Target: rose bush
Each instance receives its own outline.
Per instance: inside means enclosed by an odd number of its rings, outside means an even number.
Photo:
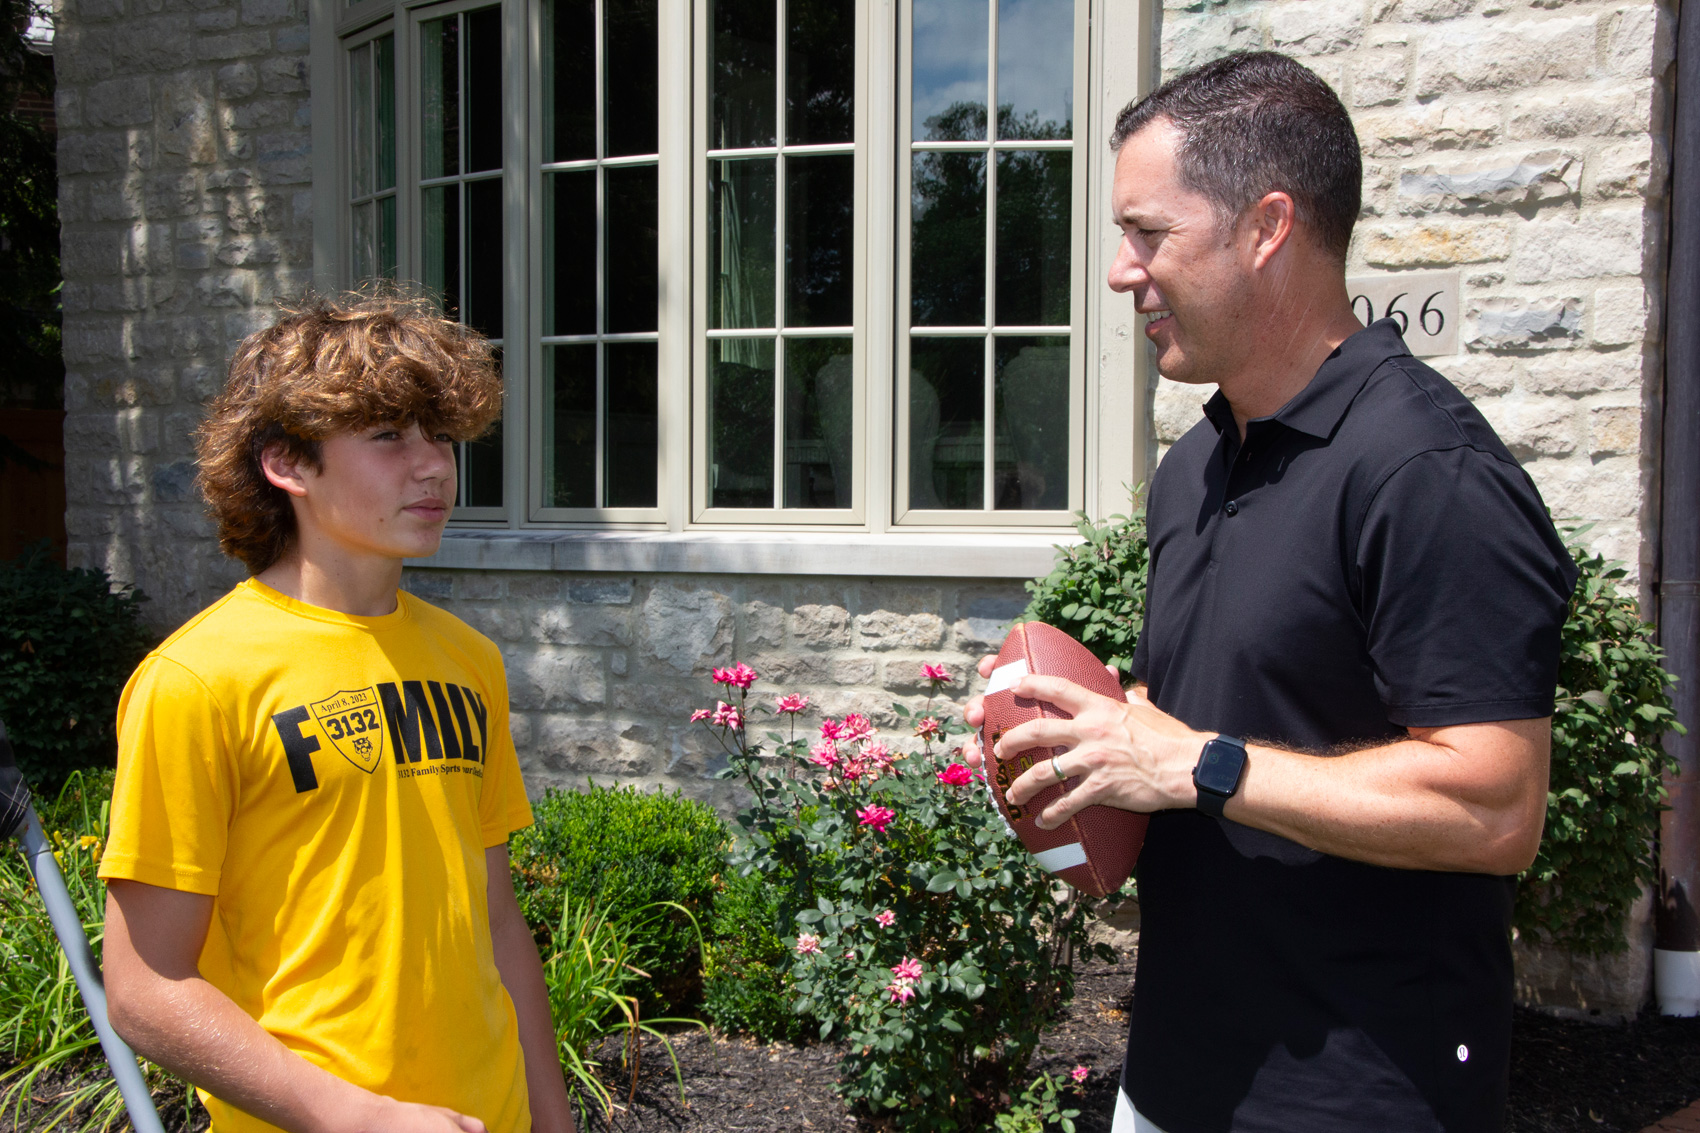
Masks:
[[[722,745],[730,762],[722,775],[744,779],[755,801],[737,817],[742,831],[730,861],[740,876],[761,875],[778,892],[776,928],[793,939],[794,1011],[821,1021],[820,1034],[847,1042],[837,1089],[848,1102],[905,1130],[982,1130],[1011,1101],[1011,1087],[1027,1065],[1045,1025],[1073,993],[1073,961],[1090,951],[1109,959],[1109,949],[1086,941],[1090,899],[1060,886],[1033,861],[990,804],[983,779],[961,763],[949,740],[969,729],[935,707],[938,691],[953,678],[939,665],[924,668],[931,692],[923,715],[894,704],[893,712],[909,734],[888,744],[863,714],[822,719],[816,731],[801,722],[807,698],[787,695],[771,703],[751,693],[757,674],[743,665],[714,671],[724,699],[694,715]],[[786,727],[752,743],[748,734],[750,714],[770,715]]]

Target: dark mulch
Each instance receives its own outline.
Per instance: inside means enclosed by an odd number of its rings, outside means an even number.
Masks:
[[[1700,1098],[1700,1019],[1665,1019],[1650,1013],[1624,1026],[1564,1019],[1520,1009],[1515,1018],[1507,1133],[1634,1133]],[[608,1118],[593,1113],[584,1133],[865,1133],[832,1092],[839,1047],[832,1043],[767,1045],[742,1038],[686,1032],[670,1036],[685,1078],[683,1103],[666,1050],[654,1038],[644,1042],[635,1098],[628,1105],[625,1081],[616,1090],[621,1109]],[[1091,965],[1082,971],[1074,1001],[1045,1039],[1031,1069],[1062,1076],[1079,1064],[1092,1070],[1078,1101],[1080,1133],[1108,1133],[1111,1127],[1133,975],[1132,959]],[[0,1133],[25,1133],[35,1128],[29,1117],[14,1126],[9,1113],[0,1116]],[[182,1118],[181,1102],[166,1124],[177,1129]],[[617,1067],[617,1049],[604,1052]]]

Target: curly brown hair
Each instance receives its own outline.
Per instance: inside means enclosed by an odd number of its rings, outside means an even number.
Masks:
[[[427,300],[396,294],[350,294],[335,298],[310,295],[295,303],[281,305],[282,316],[275,324],[244,339],[231,361],[228,380],[196,434],[200,488],[218,525],[220,548],[258,574],[278,561],[296,539],[296,520],[289,496],[265,479],[259,458],[273,445],[320,469],[320,442],[332,436],[381,424],[418,425],[461,441],[477,439],[496,419],[501,411],[502,385],[491,344],[476,331],[441,316]]]

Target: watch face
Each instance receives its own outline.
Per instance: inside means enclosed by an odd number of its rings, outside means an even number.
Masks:
[[[1244,748],[1215,739],[1205,745],[1195,772],[1195,779],[1198,787],[1224,797],[1232,795],[1236,789],[1245,761]]]

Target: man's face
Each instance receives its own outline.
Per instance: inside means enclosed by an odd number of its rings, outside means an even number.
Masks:
[[[1138,310],[1148,316],[1144,333],[1156,345],[1159,370],[1164,377],[1189,384],[1217,382],[1237,369],[1248,340],[1244,325],[1253,301],[1249,266],[1235,246],[1236,226],[1222,224],[1207,198],[1181,184],[1178,172],[1179,131],[1160,118],[1125,141],[1117,156],[1111,203],[1113,218],[1124,233],[1107,280],[1112,290],[1134,294]]]
[[[446,434],[427,435],[419,424],[402,425],[381,425],[332,436],[320,444],[322,468],[299,467],[307,492],[294,500],[303,539],[315,535],[329,540],[344,552],[394,559],[435,554],[455,499],[457,486],[453,442]]]

